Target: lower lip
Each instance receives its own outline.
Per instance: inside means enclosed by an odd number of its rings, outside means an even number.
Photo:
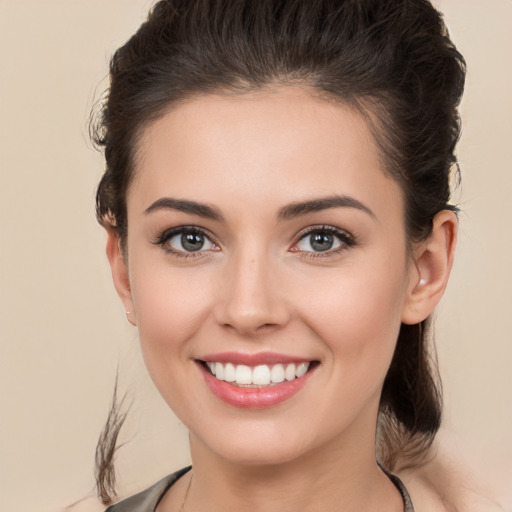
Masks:
[[[303,376],[294,380],[259,388],[245,387],[239,387],[218,379],[208,372],[202,364],[198,363],[205,381],[208,387],[213,394],[226,403],[239,408],[260,409],[274,406],[287,400],[296,394],[304,387],[308,380],[314,369],[310,370]]]

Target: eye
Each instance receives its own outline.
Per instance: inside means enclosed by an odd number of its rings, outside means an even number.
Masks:
[[[154,244],[162,246],[165,250],[178,256],[187,256],[203,251],[217,250],[218,248],[214,242],[200,229],[196,227],[179,227],[168,230],[161,235]]]
[[[338,252],[339,251],[355,245],[353,237],[344,231],[328,226],[312,229],[301,235],[297,243],[292,248],[292,252],[326,253]]]
[[[202,250],[207,250],[212,248],[213,244],[203,233],[190,231],[177,234],[168,239],[167,244],[179,251],[194,252]]]

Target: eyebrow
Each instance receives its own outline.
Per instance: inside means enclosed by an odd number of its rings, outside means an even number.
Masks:
[[[344,195],[334,195],[300,202],[295,202],[285,206],[278,212],[278,220],[289,220],[306,214],[339,207],[354,208],[364,212],[374,218],[376,217],[372,210],[358,200],[352,197]],[[152,203],[144,212],[146,215],[158,210],[167,209],[175,210],[222,222],[224,218],[220,211],[216,208],[209,205],[188,200],[169,198],[171,197],[163,197]]]
[[[179,211],[190,214],[198,215],[198,216],[215,220],[222,221],[223,217],[219,210],[206,204],[198,203],[193,201],[164,197],[157,200],[148,207],[144,212],[146,215],[158,210],[165,209],[170,209]]]
[[[288,220],[306,214],[339,207],[354,208],[363,211],[375,219],[375,215],[372,210],[358,200],[352,197],[344,195],[333,195],[331,196],[314,199],[301,202],[294,202],[282,208],[278,215],[278,219],[283,220]]]

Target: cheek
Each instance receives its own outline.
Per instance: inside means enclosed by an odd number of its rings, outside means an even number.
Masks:
[[[135,261],[133,266],[136,270],[131,277],[133,302],[136,314],[142,353],[149,370],[155,380],[158,380],[157,371],[165,372],[174,366],[180,368],[178,364],[191,358],[193,347],[188,341],[194,338],[194,334],[206,321],[212,294],[210,289],[211,277],[197,267],[193,272],[165,267],[161,269],[149,261],[142,263]]]
[[[343,368],[343,372],[354,376],[354,384],[374,374],[379,380],[384,378],[391,360],[401,324],[401,314],[406,288],[406,278],[403,265],[396,264],[390,266],[377,264],[370,267],[363,266],[338,270],[321,287],[319,282],[308,287],[311,291],[300,305],[301,315],[319,340],[323,340],[331,354],[336,368]]]
[[[307,322],[329,354],[324,363],[325,381],[335,385],[325,385],[321,405],[323,412],[319,417],[328,418],[333,434],[346,427],[356,418],[370,418],[369,424],[374,425],[374,415],[377,409],[384,380],[391,363],[400,327],[400,287],[395,286],[395,293],[390,293],[390,281],[375,280],[367,273],[364,280],[355,273],[328,294],[316,294],[310,301],[310,307]],[[333,403],[338,413],[333,414]],[[359,428],[364,430],[359,422]]]

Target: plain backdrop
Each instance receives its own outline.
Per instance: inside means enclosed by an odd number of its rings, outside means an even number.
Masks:
[[[187,433],[153,389],[140,358],[135,330],[128,325],[112,285],[104,252],[105,236],[94,220],[94,193],[104,163],[88,142],[87,121],[90,109],[105,87],[109,55],[139,26],[152,2],[148,0],[0,0],[0,511],[5,512],[57,511],[93,493],[94,446],[107,414],[117,367],[121,386],[134,406],[122,440],[128,443],[118,452],[120,495],[130,494],[188,462]],[[510,163],[512,132],[511,0],[438,0],[434,3],[444,12],[453,37],[469,63],[467,92],[463,103],[464,133],[458,150],[464,181],[454,197],[463,210],[457,260],[447,294],[437,314],[437,342],[446,400],[445,429],[450,433],[448,442],[494,483],[502,496],[512,504],[512,292],[512,173]],[[100,510],[92,498],[82,503],[83,510]]]

